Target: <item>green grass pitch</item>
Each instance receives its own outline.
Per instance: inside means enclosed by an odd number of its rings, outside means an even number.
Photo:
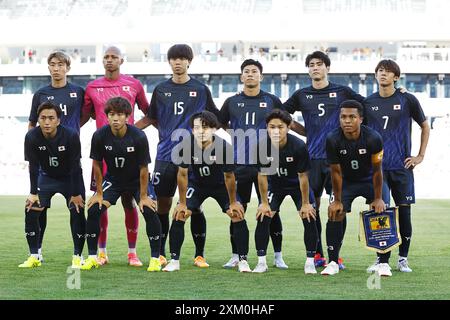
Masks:
[[[67,283],[72,274],[66,273],[71,261],[72,247],[69,225],[69,215],[60,196],[54,198],[52,207],[48,212],[48,224],[43,246],[45,262],[40,268],[25,270],[16,267],[26,259],[28,252],[24,231],[24,197],[1,196],[0,201],[1,222],[0,227],[1,242],[0,251],[0,299],[205,299],[209,300],[218,299],[255,299],[270,300],[279,299],[294,300],[317,299],[450,299],[450,274],[447,269],[450,264],[450,233],[450,200],[419,200],[413,207],[413,237],[409,260],[414,273],[405,275],[394,270],[392,278],[381,278],[379,289],[367,285],[369,276],[365,270],[374,260],[374,254],[363,247],[362,243],[358,241],[358,212],[366,207],[360,198],[353,204],[353,212],[348,218],[348,226],[341,255],[344,259],[347,269],[332,277],[317,275],[308,277],[302,272],[306,254],[303,242],[303,227],[290,199],[286,199],[282,207],[281,215],[284,230],[283,251],[284,259],[289,266],[289,270],[279,270],[272,267],[273,253],[270,243],[268,254],[269,272],[262,274],[241,274],[235,270],[226,270],[221,267],[231,255],[228,234],[229,219],[221,213],[218,205],[210,199],[204,205],[208,227],[205,253],[210,269],[198,269],[192,265],[193,243],[188,223],[185,228],[186,235],[181,258],[181,271],[173,273],[150,273],[146,271],[149,257],[149,248],[145,233],[145,222],[141,215],[137,248],[139,256],[144,263],[144,267],[138,268],[128,267],[126,261],[127,246],[123,212],[120,204],[110,209],[109,220],[108,245],[110,264],[96,270],[80,272],[80,289],[68,289]],[[250,236],[249,264],[253,268],[257,261],[254,244],[256,200],[252,200],[247,214]],[[395,268],[398,254],[396,249],[391,257],[391,266]],[[325,221],[326,204],[323,200],[321,216]],[[87,246],[84,251],[86,257]]]

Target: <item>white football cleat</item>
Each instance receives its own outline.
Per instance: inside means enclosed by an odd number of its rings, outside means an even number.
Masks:
[[[238,263],[238,268],[239,272],[252,272],[252,271],[249,266],[248,262],[245,260],[240,260]]]
[[[334,275],[339,273],[339,265],[334,261],[330,261],[327,266],[321,273],[323,275]]]
[[[278,257],[280,258],[275,258],[274,261],[274,265],[276,268],[283,269],[283,270],[288,269],[288,267],[284,261],[282,257]]]
[[[377,271],[380,263],[379,261],[380,261],[379,257],[377,257],[376,261],[370,266],[366,269],[367,273],[372,273]]]
[[[231,257],[229,261],[225,264],[224,263],[223,268],[230,269],[237,267],[239,263],[239,259],[240,258],[232,256],[234,257]]]
[[[398,261],[397,269],[401,272],[405,272],[408,273],[412,272],[412,269],[409,267],[407,259],[403,259]]]
[[[381,263],[377,265],[379,266],[378,267],[376,271],[379,276],[384,276],[388,277],[392,276],[392,274],[391,269],[388,263]]]
[[[305,262],[304,269],[305,274],[317,274],[317,272],[315,268],[314,262],[311,263]]]
[[[162,270],[162,271],[167,272],[179,271],[180,269],[180,264],[179,260],[174,260],[172,259]]]
[[[268,271],[268,267],[266,263],[258,263],[255,268],[254,268],[252,272],[255,273],[264,273]]]

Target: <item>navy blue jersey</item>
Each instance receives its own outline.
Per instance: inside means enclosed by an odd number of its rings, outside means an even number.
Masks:
[[[234,148],[235,160],[236,164],[256,164],[252,162],[249,156],[252,152],[249,146],[256,145],[260,129],[266,129],[266,123],[265,121],[266,115],[276,108],[284,108],[279,98],[260,89],[260,93],[256,96],[248,96],[241,92],[233,96],[226,99],[220,111],[220,120],[223,125],[233,129],[236,135],[232,135]],[[235,131],[240,129],[246,132],[246,135],[241,135]],[[240,140],[239,137],[246,137]]]
[[[364,101],[365,111],[365,120],[368,126],[376,130],[383,137],[384,147],[383,170],[396,170],[404,168],[404,160],[410,156],[411,150],[411,134],[412,118],[420,125],[426,120],[424,113],[420,104],[416,97],[408,93],[402,93],[397,89],[392,96],[385,98],[381,97],[378,92],[371,95]]]
[[[155,88],[153,92],[147,117],[156,120],[159,134],[159,139],[156,160],[171,161],[171,152],[175,145],[179,144],[179,140],[175,141],[171,141],[171,135],[174,130],[179,129],[183,129],[190,130],[189,120],[193,114],[206,110],[214,113],[218,116],[219,111],[215,105],[210,92],[207,86],[192,77],[189,81],[183,84],[176,84],[170,79],[159,84]]]
[[[98,129],[93,135],[91,145],[91,150],[90,157],[95,160],[100,161],[105,160],[107,167],[107,172],[105,177],[112,182],[124,185],[134,184],[139,180],[140,172],[140,166],[146,166],[151,162],[147,137],[143,131],[133,126],[127,124],[127,129],[126,133],[122,138],[114,136],[109,125]]]
[[[36,91],[33,97],[29,120],[31,122],[37,123],[38,121],[37,109],[41,103],[48,101],[60,107],[62,111],[61,124],[74,130],[79,134],[80,132],[80,124],[81,110],[84,99],[84,89],[77,85],[71,83],[67,83],[66,86],[60,88],[56,88],[49,85],[41,88]]]
[[[326,159],[326,153],[325,142],[327,134],[333,130],[339,127],[339,116],[340,112],[339,105],[345,100],[352,99],[360,102],[364,101],[364,97],[354,92],[351,88],[330,82],[328,86],[322,89],[315,89],[311,86],[298,90],[283,104],[287,112],[293,113],[300,110],[304,119],[306,132],[308,151],[312,159]]]
[[[366,126],[361,125],[360,137],[356,140],[349,140],[345,137],[341,128],[338,128],[329,133],[326,139],[326,143],[327,159],[329,164],[340,164],[342,172],[343,178],[348,181],[367,181],[372,179],[373,172],[372,167],[372,157],[382,156],[383,144],[381,136],[374,130]]]
[[[179,166],[185,168],[189,168],[189,178],[190,182],[203,186],[209,186],[213,187],[224,183],[224,172],[234,172],[235,167],[233,159],[233,149],[231,145],[217,136],[213,136],[213,143],[203,150],[196,142],[192,134],[190,139],[186,139],[183,143],[184,147],[180,153],[182,160]]]
[[[267,152],[266,154],[272,164],[277,164],[276,168],[274,167],[274,172],[268,176],[269,188],[274,192],[299,188],[299,180],[298,173],[303,173],[310,170],[310,160],[306,145],[302,140],[288,133],[287,138],[287,143],[283,148],[279,149],[272,147],[270,138],[267,136],[261,138],[259,144],[261,148],[266,148]],[[268,168],[268,164],[261,162],[258,164],[260,172],[264,173],[264,168]],[[265,155],[259,153],[260,157],[264,157]]]
[[[77,133],[70,128],[59,125],[55,137],[49,139],[45,138],[40,127],[34,128],[27,132],[25,139],[25,160],[30,162],[30,176],[32,187],[32,193],[35,194],[37,190],[36,181],[38,173],[37,168],[40,168],[39,174],[46,175],[58,179],[72,179],[74,192],[76,193],[80,187],[77,182],[81,169],[80,161],[81,157],[81,152],[80,139]]]

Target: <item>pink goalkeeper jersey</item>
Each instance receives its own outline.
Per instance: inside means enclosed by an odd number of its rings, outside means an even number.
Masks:
[[[101,77],[88,83],[85,94],[84,103],[82,110],[83,114],[88,113],[95,112],[96,124],[97,129],[105,125],[108,125],[108,120],[104,110],[107,100],[113,97],[121,96],[129,101],[132,107],[132,113],[129,119],[129,124],[134,124],[134,107],[136,103],[141,111],[146,115],[149,104],[142,85],[140,81],[129,75],[120,74],[119,78],[116,80],[110,80],[104,77]]]

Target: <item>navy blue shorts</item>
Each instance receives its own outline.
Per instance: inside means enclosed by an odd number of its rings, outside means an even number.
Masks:
[[[137,204],[140,200],[140,181],[138,180],[135,181],[126,185],[115,182],[110,181],[106,179],[102,183],[103,195],[103,200],[108,201],[111,205],[115,205],[118,199],[124,194],[129,194],[134,197]],[[156,200],[156,196],[153,187],[151,183],[148,183],[147,190],[148,195],[151,199]]]
[[[229,209],[229,198],[227,190],[225,184],[221,184],[216,186],[201,186],[197,184],[190,182],[186,194],[187,202],[187,206],[189,210],[199,209],[202,204],[207,198],[211,197],[216,200],[219,205],[224,213]],[[236,195],[238,202],[240,196]]]
[[[344,209],[344,212],[351,212],[351,206],[354,199],[360,196],[366,198],[366,204],[373,202],[374,196],[374,191],[373,184],[372,180],[363,182],[359,182],[349,181],[343,180],[342,191],[342,201]],[[382,198],[385,203],[389,205],[389,191],[386,185],[383,182],[382,193]],[[333,196],[330,198],[333,199]]]
[[[254,185],[257,193],[258,199],[260,198],[259,194],[258,181],[258,168],[254,166],[248,165],[237,165],[235,171],[235,175],[237,183],[237,193],[242,201],[242,204],[246,204],[250,202],[251,198],[252,190],[252,186]]]
[[[269,187],[268,195],[269,203],[272,211],[279,211],[282,203],[285,197],[289,195],[295,203],[297,210],[301,209],[302,202],[302,198],[301,193],[299,188],[295,189],[294,188],[290,189],[280,190],[271,190]],[[310,204],[315,208],[315,202],[314,193],[310,187],[309,200]]]
[[[321,197],[324,188],[326,191],[326,193],[330,195],[332,191],[332,189],[329,165],[325,159],[311,159],[310,164],[311,162],[311,167],[308,174],[310,187],[313,191],[316,198]]]
[[[408,169],[402,169],[398,170],[392,170],[384,171],[383,174],[384,183],[385,183],[390,191],[395,202],[396,206],[415,203],[415,197],[414,178],[413,171]]]
[[[71,184],[70,178],[55,178],[45,175],[39,175],[38,180],[38,194],[41,207],[51,208],[51,199],[56,193],[60,193],[65,197],[67,206],[70,210],[69,202],[72,195]],[[79,175],[80,194],[84,200],[85,198],[85,191],[84,182],[82,174]]]
[[[175,193],[177,186],[177,180],[178,166],[177,166],[171,162],[159,160],[156,160],[155,165],[152,182],[157,197],[173,197]]]

